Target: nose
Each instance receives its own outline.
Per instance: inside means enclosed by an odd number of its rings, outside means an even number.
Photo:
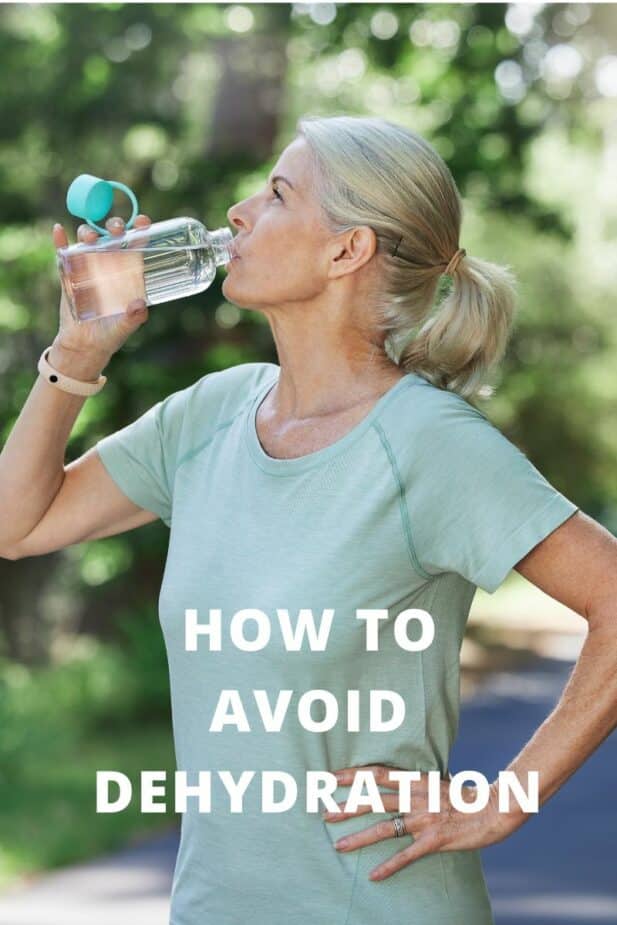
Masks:
[[[234,204],[227,212],[227,218],[229,223],[239,229],[245,228],[247,227],[246,223],[240,214],[240,204]]]

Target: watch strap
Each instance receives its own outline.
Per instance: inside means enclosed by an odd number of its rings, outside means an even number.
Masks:
[[[47,359],[52,346],[48,346],[42,353],[39,359],[37,368],[40,374],[51,384],[65,392],[83,396],[91,396],[99,392],[103,388],[108,378],[101,373],[96,381],[82,381],[69,377],[55,369],[50,365]]]

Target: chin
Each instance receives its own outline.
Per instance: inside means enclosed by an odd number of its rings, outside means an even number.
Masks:
[[[227,276],[223,281],[221,287],[221,291],[225,298],[228,302],[235,305],[239,308],[253,310],[260,310],[268,304],[266,301],[257,302],[255,298],[255,291],[251,292],[250,297],[243,296],[240,286],[234,286],[234,280]]]
[[[221,286],[221,291],[228,302],[242,308],[249,307],[243,303],[241,294],[236,292],[236,288],[234,287],[233,282],[229,285],[229,277],[226,277]]]
[[[250,302],[243,300],[242,296],[237,295],[233,290],[233,287],[230,287],[230,291],[228,291],[223,283],[221,291],[227,302],[241,309],[255,310],[259,307],[255,305],[253,301]]]

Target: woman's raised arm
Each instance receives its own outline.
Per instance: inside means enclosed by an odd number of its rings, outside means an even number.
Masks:
[[[139,507],[123,494],[107,472],[94,448],[65,467],[64,460],[67,441],[85,398],[59,389],[39,375],[0,454],[0,556],[11,559],[46,553],[85,539],[111,535],[156,519],[156,515]],[[66,376],[83,381],[95,381],[113,354],[148,317],[147,306],[130,305],[126,313],[79,325],[73,320],[63,291],[60,306],[60,328],[47,358],[50,365]],[[81,226],[77,234],[84,243],[95,240],[98,234],[87,226]],[[69,244],[61,225],[54,229],[55,248]],[[107,226],[112,233],[123,234],[122,219],[109,219]],[[147,228],[150,223],[148,216],[139,216],[135,223]]]

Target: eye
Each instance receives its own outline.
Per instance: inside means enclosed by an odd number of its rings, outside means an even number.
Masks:
[[[277,187],[273,185],[272,189],[275,196],[277,198],[283,202],[283,198],[280,194]]]

